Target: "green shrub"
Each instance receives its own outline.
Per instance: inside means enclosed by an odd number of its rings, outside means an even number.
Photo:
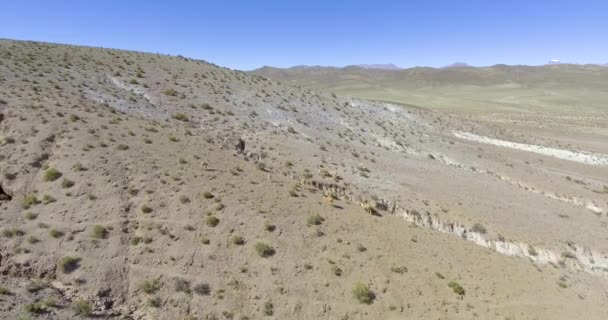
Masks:
[[[449,287],[457,294],[461,296],[464,296],[465,294],[465,290],[459,283],[454,281],[450,281],[448,284]]]
[[[173,115],[172,118],[183,122],[188,122],[189,120],[188,116],[186,114],[182,113],[177,113]]]
[[[62,176],[62,173],[57,170],[58,169],[53,168],[49,168],[45,171],[44,176],[44,181],[49,182],[54,181],[58,179]]]
[[[178,92],[175,90],[171,88],[167,89],[162,92],[166,95],[171,96],[177,96]]]
[[[39,216],[36,214],[31,212],[27,212],[24,216],[27,220],[34,220]]]
[[[155,279],[151,281],[147,280],[143,281],[138,284],[139,289],[146,293],[147,294],[153,294],[159,290],[160,289],[160,285],[159,280]]]
[[[123,151],[129,149],[129,146],[128,146],[124,144],[119,144],[117,147],[118,150]]]
[[[95,225],[92,230],[92,237],[96,239],[103,239],[107,237],[108,232],[107,230],[104,226],[100,225]]]
[[[77,163],[71,168],[75,171],[87,171],[88,169],[81,164],[79,163]]]
[[[362,283],[356,283],[352,291],[354,298],[361,303],[366,304],[371,304],[373,301],[375,297],[374,293],[370,290],[368,286]]]
[[[66,257],[63,257],[59,260],[57,265],[60,270],[64,273],[69,273],[75,270],[79,267],[79,263],[81,259],[77,257],[68,256],[64,256]]]
[[[214,198],[214,196],[211,192],[207,191],[203,193],[203,197],[206,199],[210,199]]]
[[[144,213],[150,213],[154,210],[152,208],[146,205],[142,205],[141,207],[141,211]]]
[[[212,215],[211,215],[206,218],[206,224],[211,227],[214,227],[218,225],[220,221],[218,218]]]
[[[81,316],[88,317],[92,314],[92,306],[90,302],[82,299],[76,299],[72,304],[72,309],[76,314]]]
[[[325,220],[317,213],[310,215],[307,220],[307,225],[311,226],[312,225],[320,225]]]
[[[255,244],[255,249],[259,256],[264,257],[269,257],[275,254],[275,250],[269,245],[265,243],[259,242]]]
[[[243,245],[245,243],[245,239],[241,236],[234,236],[232,239],[232,243],[236,245]]]
[[[36,303],[32,303],[24,305],[24,310],[29,313],[32,314],[41,314],[47,311],[46,305],[42,302],[34,302]]]
[[[49,233],[53,238],[59,238],[63,236],[64,234],[64,232],[53,228],[53,229],[50,230]]]
[[[43,203],[46,204],[53,203],[57,201],[56,199],[51,196],[47,194],[46,193],[43,197]]]
[[[12,293],[8,288],[1,286],[0,287],[0,295],[12,295]]]
[[[29,209],[31,206],[39,203],[39,201],[36,196],[35,194],[28,194],[24,199],[22,205],[23,209]]]

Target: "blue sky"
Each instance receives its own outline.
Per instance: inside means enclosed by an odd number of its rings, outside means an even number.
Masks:
[[[475,65],[510,64],[543,64],[551,59],[580,63],[608,63],[608,1],[519,1],[480,0],[460,1],[437,0],[417,1],[342,1],[338,0],[280,1],[131,1],[97,0],[65,1],[23,1],[2,1],[0,8],[0,37],[5,38],[78,44],[174,54],[203,59],[227,67],[246,70],[268,65],[284,67],[303,64],[340,66],[363,63],[394,63],[402,67],[421,66],[441,66],[460,61]]]

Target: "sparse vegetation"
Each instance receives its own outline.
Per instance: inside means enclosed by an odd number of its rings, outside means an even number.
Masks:
[[[95,225],[92,230],[91,235],[94,239],[103,239],[107,237],[108,232],[106,228],[107,227],[105,227],[101,225]]]
[[[211,288],[209,284],[203,282],[198,284],[193,287],[193,290],[196,294],[201,295],[210,295],[211,291]]]
[[[486,228],[482,225],[478,223],[475,223],[471,229],[471,231],[476,232],[481,234],[485,234],[487,232]]]
[[[452,288],[453,292],[459,295],[460,296],[464,296],[465,294],[465,290],[459,283],[454,281],[450,281],[448,284],[449,287]]]
[[[62,176],[62,173],[56,169],[54,168],[48,168],[44,173],[44,181],[49,182],[50,182],[54,181],[58,179]]]
[[[81,299],[76,299],[72,304],[72,310],[76,313],[74,314],[79,315],[85,317],[89,317],[92,313],[93,309],[91,303],[88,301]]]
[[[232,239],[232,243],[236,245],[244,245],[245,243],[245,239],[241,236],[234,236]]]
[[[218,225],[220,221],[218,218],[212,215],[209,216],[208,215],[205,221],[207,226],[214,227]]]
[[[260,257],[269,257],[275,254],[275,250],[269,245],[265,243],[261,242],[257,242],[259,243],[256,243],[255,248],[256,251]]]
[[[307,225],[311,226],[312,225],[320,225],[323,223],[324,219],[317,213],[310,215],[307,219]]]
[[[145,280],[141,282],[138,284],[138,288],[142,291],[147,294],[153,294],[157,292],[160,288],[160,282],[156,279],[152,280]]]
[[[352,289],[352,293],[355,299],[361,303],[364,304],[371,304],[375,298],[375,296],[368,286],[362,283],[356,283]]]
[[[81,260],[80,258],[76,257],[68,256],[64,256],[59,260],[57,265],[60,271],[64,273],[70,273],[77,269]]]
[[[26,196],[23,201],[22,206],[23,209],[28,209],[32,206],[39,203],[39,201],[37,198],[36,194],[30,194]]]
[[[188,116],[186,114],[182,113],[175,113],[177,114],[173,114],[172,118],[183,122],[188,122],[189,120]]]

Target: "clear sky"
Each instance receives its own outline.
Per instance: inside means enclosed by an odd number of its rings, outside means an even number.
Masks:
[[[2,0],[0,4],[0,38],[32,40],[106,47],[175,54],[202,59],[227,67],[246,70],[268,65],[284,67],[303,64],[340,66],[365,63],[394,63],[402,67],[421,66],[442,66],[456,62],[466,62],[473,65],[512,64],[543,64],[552,59],[578,63],[608,63],[608,0],[550,1],[538,0],[384,1],[296,0],[220,1],[122,1],[106,0],[54,1]]]

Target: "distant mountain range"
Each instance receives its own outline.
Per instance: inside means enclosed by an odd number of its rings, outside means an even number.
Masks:
[[[440,69],[469,68],[479,68],[506,67],[535,67],[530,65],[512,65],[498,64],[491,66],[476,67],[463,62],[457,62],[438,68],[419,66],[408,68],[402,68],[392,63],[384,64],[360,64],[350,65],[343,67],[314,65],[298,65],[286,68],[281,68],[269,66],[264,66],[258,69],[250,71],[254,73],[265,70],[289,70],[293,71],[302,70],[346,70],[350,69],[385,70],[399,71],[419,68]],[[602,64],[582,64],[563,62],[559,60],[549,60],[544,66],[553,65],[589,66],[597,65],[596,66],[608,67],[608,63]]]
[[[394,64],[390,63],[388,64],[361,64],[355,65],[353,66],[358,67],[366,69],[372,69],[391,70],[398,70],[402,69]]]
[[[472,67],[466,63],[462,62],[458,62],[451,64],[443,67],[441,67],[445,69],[448,68],[457,68],[468,67]]]

